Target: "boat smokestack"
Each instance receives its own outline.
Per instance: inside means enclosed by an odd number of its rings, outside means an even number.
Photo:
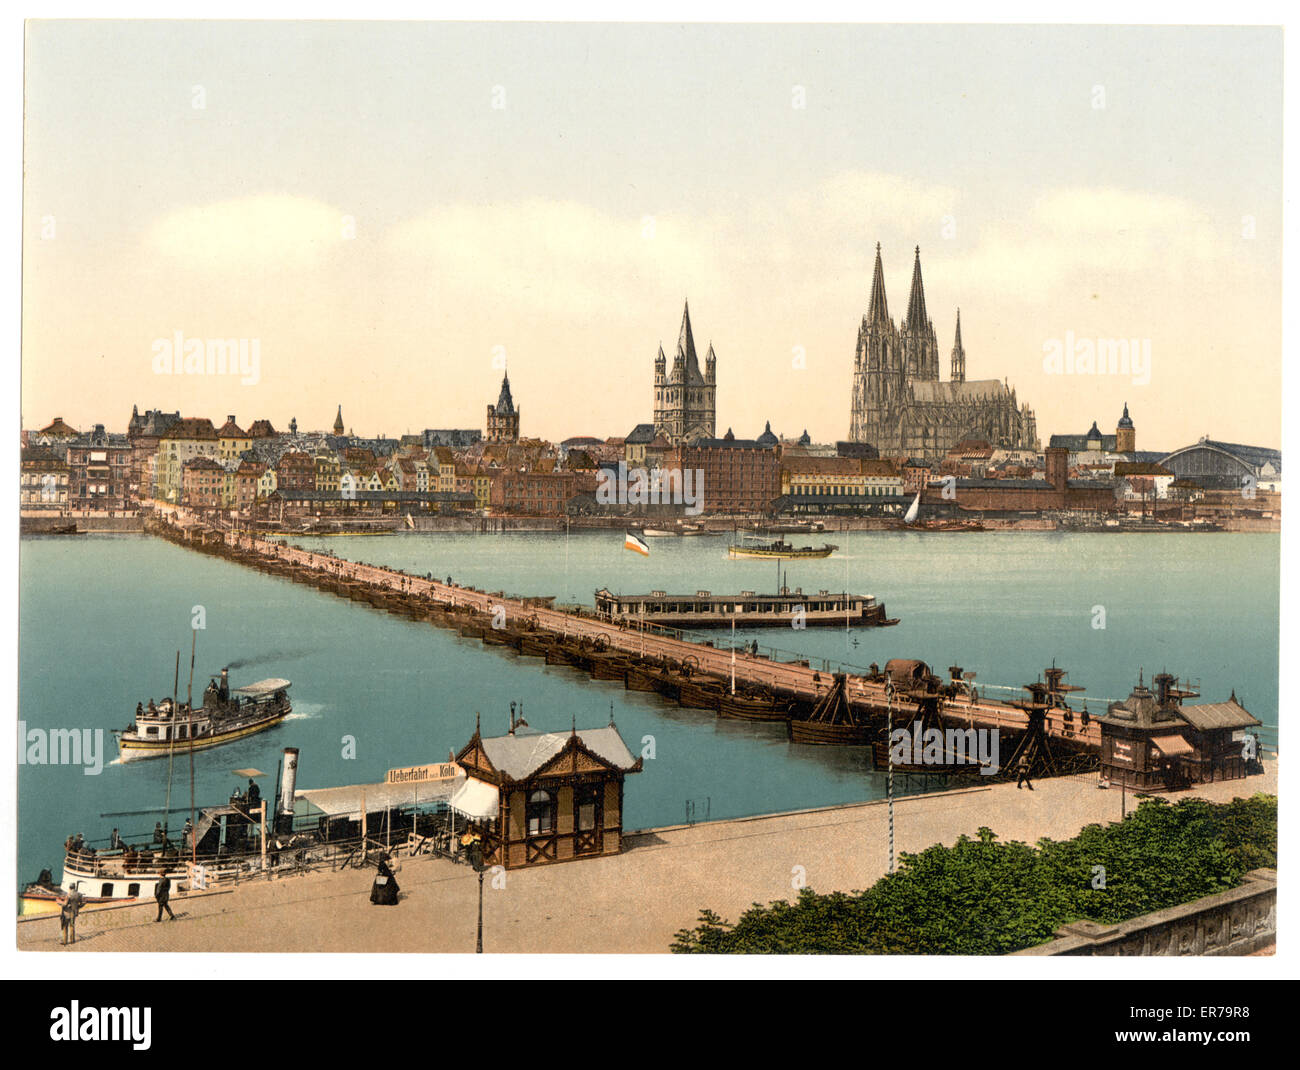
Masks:
[[[296,783],[296,777],[299,755],[299,748],[285,748],[283,756],[283,772],[279,810],[276,825],[282,825],[287,829],[291,827],[294,810]]]

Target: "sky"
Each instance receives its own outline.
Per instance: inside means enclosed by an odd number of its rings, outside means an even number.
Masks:
[[[23,288],[23,427],[38,428],[54,418],[123,431],[132,406],[323,429],[342,405],[346,426],[362,436],[483,425],[507,366],[525,436],[620,435],[652,417],[653,359],[661,343],[671,359],[687,297],[698,351],[717,351],[717,432],[801,434],[823,443],[847,437],[856,332],[868,301],[876,242],[881,244],[891,315],[904,315],[917,245],[945,379],[959,306],[969,379],[1004,378],[1036,413],[1040,436],[1112,429],[1127,402],[1141,449],[1174,449],[1201,437],[1281,447],[1282,38],[1280,29],[986,26],[789,26],[35,21],[27,23]],[[257,374],[161,374],[157,354],[179,332],[184,339],[245,339],[256,346]],[[1101,374],[1065,370],[1048,355],[1100,339],[1127,339],[1150,363]]]

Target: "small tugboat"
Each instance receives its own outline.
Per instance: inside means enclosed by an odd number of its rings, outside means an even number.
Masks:
[[[286,679],[270,678],[231,691],[228,681],[228,668],[220,672],[220,683],[213,679],[204,693],[202,703],[197,709],[168,697],[158,703],[138,704],[134,722],[118,735],[120,758],[124,761],[167,756],[177,745],[194,750],[206,749],[268,729],[282,722],[292,709],[286,692],[291,685]]]
[[[820,547],[809,546],[797,547],[785,541],[783,536],[771,541],[761,536],[742,536],[740,541],[729,545],[728,554],[730,558],[756,558],[775,559],[798,558],[827,558],[839,547],[828,543]]]

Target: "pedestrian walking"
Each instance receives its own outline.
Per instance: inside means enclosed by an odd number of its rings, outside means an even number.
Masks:
[[[170,888],[171,884],[170,879],[164,871],[160,871],[155,887],[154,896],[158,905],[156,922],[161,922],[163,911],[167,912],[169,920],[177,920],[169,905]]]
[[[1022,783],[1032,791],[1034,787],[1030,781],[1030,764],[1027,758],[1022,756],[1017,767],[1018,776],[1017,783],[1017,788],[1020,789]]]
[[[76,889],[59,896],[61,932],[63,945],[76,944],[75,928],[77,915],[84,904],[84,899]]]

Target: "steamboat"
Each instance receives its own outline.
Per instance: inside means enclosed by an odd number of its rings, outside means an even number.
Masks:
[[[728,558],[799,559],[815,559],[828,557],[839,547],[828,543],[818,547],[809,545],[797,547],[788,542],[782,537],[772,539],[755,535],[742,535],[739,541],[733,543],[728,546]]]
[[[138,704],[133,723],[118,734],[120,759],[126,761],[168,756],[177,746],[195,750],[211,748],[273,727],[283,721],[292,710],[287,693],[291,681],[273,677],[231,691],[228,679],[228,669],[222,669],[219,682],[214,678],[204,693],[201,706],[195,708],[189,703],[165,698],[158,703]]]
[[[88,908],[152,901],[158,881],[166,876],[180,893],[219,889],[271,872],[302,872],[318,866],[364,866],[380,850],[396,855],[417,851],[453,851],[457,827],[451,808],[468,782],[463,769],[453,761],[395,771],[383,783],[314,789],[297,788],[298,748],[284,748],[275,800],[263,800],[255,779],[265,775],[252,768],[233,771],[250,779],[247,790],[233,792],[227,801],[199,808],[178,835],[167,819],[181,812],[176,808],[101,816],[115,819],[161,815],[152,832],[107,838],[94,843],[70,836],[65,843],[62,874],[58,883],[47,869],[20,894],[20,911],[23,916],[57,912],[61,896],[77,891]]]
[[[898,624],[897,618],[888,618],[884,605],[869,594],[832,593],[826,590],[806,594],[800,589],[782,585],[776,594],[742,591],[738,594],[716,595],[707,590],[699,590],[692,594],[673,594],[660,590],[644,594],[616,594],[604,588],[595,592],[595,609],[600,620],[639,625],[645,623],[678,628],[762,627],[789,626],[801,614],[805,626],[847,626],[870,627]]]

